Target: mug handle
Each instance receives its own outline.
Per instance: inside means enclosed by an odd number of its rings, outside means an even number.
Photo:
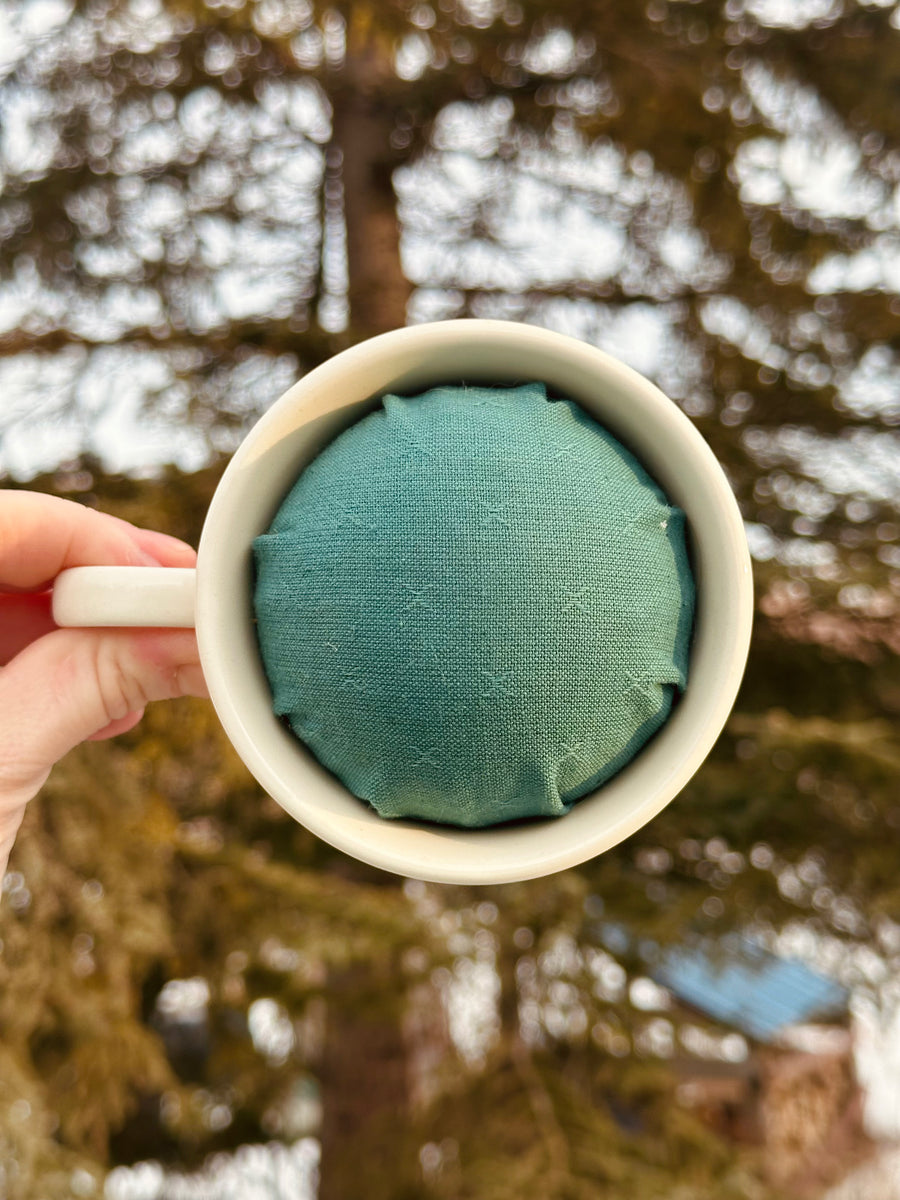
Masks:
[[[53,585],[52,616],[57,625],[63,627],[148,627],[193,628],[195,624],[196,569],[192,568],[156,567],[89,566],[66,569],[58,575]]]

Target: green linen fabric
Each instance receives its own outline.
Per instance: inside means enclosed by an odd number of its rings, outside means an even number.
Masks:
[[[677,689],[685,688],[695,595],[682,516],[626,449],[572,401],[549,398],[541,383],[506,388],[438,387],[416,397],[386,396],[381,407],[343,432],[303,470],[269,528],[254,544],[256,575],[254,598],[259,642],[276,712],[350,791],[386,818],[413,818],[477,828],[521,818],[559,815],[622,768],[666,720]]]

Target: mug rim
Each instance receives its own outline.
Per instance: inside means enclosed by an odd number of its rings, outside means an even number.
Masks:
[[[533,878],[574,866],[610,848],[644,825],[674,798],[703,762],[723,728],[740,686],[749,649],[753,607],[752,570],[742,518],[721,465],[687,416],[648,379],[603,351],[566,334],[509,321],[465,318],[406,327],[376,336],[330,358],[296,381],[254,424],[227,465],[210,504],[198,549],[196,626],[201,659],[213,704],[230,740],[262,788],[303,825],[326,842],[370,864],[404,876],[451,883],[501,883]],[[392,389],[410,392],[441,382],[457,361],[467,361],[515,378],[522,363],[545,364],[545,382],[572,377],[584,394],[570,397],[590,410],[584,380],[602,387],[606,416],[597,418],[625,442],[644,441],[634,453],[672,501],[685,510],[696,564],[697,614],[687,689],[671,717],[631,762],[601,788],[577,801],[565,816],[472,830],[408,820],[386,820],[346,790],[271,712],[260,713],[261,688],[268,691],[250,622],[251,528],[263,533],[298,471],[329,440]],[[314,445],[299,465],[289,446],[303,439]]]

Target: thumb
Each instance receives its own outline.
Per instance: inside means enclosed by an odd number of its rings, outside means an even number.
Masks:
[[[191,630],[110,630],[58,629],[30,644],[0,671],[0,843],[4,824],[18,826],[24,804],[41,788],[53,764],[77,744],[101,732],[109,734],[129,728],[148,702],[188,695],[207,695],[199,661],[195,633]]]

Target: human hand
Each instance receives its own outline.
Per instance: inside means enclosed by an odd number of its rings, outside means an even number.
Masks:
[[[111,737],[135,727],[149,701],[189,695],[208,696],[199,661],[195,633],[191,630],[59,629],[51,617],[51,584],[62,569],[81,565],[192,566],[197,555],[187,544],[60,498],[26,491],[0,491],[0,874],[1,878],[27,803],[45,783],[54,763],[80,742]]]

